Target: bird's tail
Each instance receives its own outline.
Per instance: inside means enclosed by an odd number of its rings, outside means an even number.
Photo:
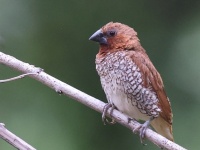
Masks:
[[[154,120],[151,121],[151,124],[156,131],[157,132],[168,139],[172,141],[174,141],[172,130],[172,124],[170,124],[164,120],[164,119],[159,116],[159,117],[154,119]]]

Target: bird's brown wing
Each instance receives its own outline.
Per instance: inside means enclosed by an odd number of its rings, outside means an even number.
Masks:
[[[134,61],[141,71],[143,75],[144,86],[147,88],[151,86],[156,93],[156,94],[159,100],[158,104],[160,109],[161,109],[160,115],[167,123],[172,124],[172,113],[170,103],[168,98],[164,90],[164,86],[160,75],[154,66],[145,52],[145,51],[136,52],[134,51],[129,51],[130,53],[130,55],[133,60]]]

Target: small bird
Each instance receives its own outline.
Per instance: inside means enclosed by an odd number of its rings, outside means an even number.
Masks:
[[[100,80],[108,101],[108,104],[105,106],[102,118],[105,119],[105,114],[109,107],[115,108],[127,115],[131,118],[144,121],[146,122],[139,127],[141,143],[144,138],[146,129],[151,124],[154,129],[160,134],[172,141],[173,141],[172,124],[172,118],[173,116],[171,108],[170,102],[165,92],[163,82],[161,77],[149,58],[144,48],[141,46],[139,38],[137,36],[137,32],[132,28],[124,24],[110,22],[105,25],[94,33],[89,39],[90,40],[100,43],[100,48],[98,53],[96,56],[96,69],[100,78]]]

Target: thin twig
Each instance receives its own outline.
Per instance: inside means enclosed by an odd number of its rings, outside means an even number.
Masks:
[[[12,78],[1,80],[0,79],[0,83],[3,83],[12,81],[20,79],[26,77],[24,76],[33,75],[37,75],[39,73],[26,73]]]
[[[77,101],[101,113],[102,113],[105,103],[77,89],[53,77],[42,71],[36,76],[30,76],[35,79],[58,92],[58,93],[62,93],[67,96],[68,96]],[[21,72],[25,73],[32,72],[37,72],[38,68],[23,62],[13,57],[0,52],[0,63],[1,63]],[[170,141],[164,137],[158,134],[150,129],[147,129],[145,133],[145,137],[150,141],[159,147],[164,149],[171,150],[187,150],[177,144]],[[134,121],[130,121],[130,120],[127,116],[116,110],[113,110],[112,114],[112,118],[119,123],[124,126],[128,128],[132,131],[140,126],[139,122]],[[110,118],[109,114],[111,109],[109,109],[107,114]]]
[[[28,144],[24,141],[8,130],[6,129],[4,124],[2,123],[0,123],[0,137],[5,140],[5,141],[9,143],[14,147],[20,150],[36,150],[36,149],[32,147],[32,146]]]

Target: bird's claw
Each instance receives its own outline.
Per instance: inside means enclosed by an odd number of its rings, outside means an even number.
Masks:
[[[146,125],[145,127],[143,123],[142,125],[141,125],[134,129],[133,130],[132,132],[135,133],[139,132],[140,140],[143,145],[147,145],[143,143],[145,135],[146,127]]]
[[[146,129],[147,129],[149,125],[144,124],[147,122],[145,122],[142,126],[141,124],[140,130],[140,134],[139,132],[140,138],[140,140],[143,145],[148,145],[142,142],[144,142],[144,141]]]
[[[110,104],[112,103],[107,103],[104,107],[103,109],[102,120],[105,126],[107,122],[108,124],[112,125],[116,123],[116,121],[112,118],[111,114],[112,116],[112,113],[114,109],[114,105]],[[112,119],[110,122],[106,117],[106,114],[108,110],[111,106],[110,116],[111,116]]]
[[[107,110],[112,106],[110,103],[108,103],[103,107],[102,120],[102,121],[104,124],[105,126],[106,122],[105,124]]]
[[[145,136],[146,130],[149,126],[152,119],[153,121],[153,118],[151,118],[148,120],[143,124],[139,126],[133,130],[133,133],[139,132],[140,140],[143,145],[148,145],[143,143]]]
[[[107,124],[105,123],[112,125],[116,123],[116,122],[112,117],[111,121],[107,119],[105,119],[106,123],[105,122],[104,123],[105,126]]]

